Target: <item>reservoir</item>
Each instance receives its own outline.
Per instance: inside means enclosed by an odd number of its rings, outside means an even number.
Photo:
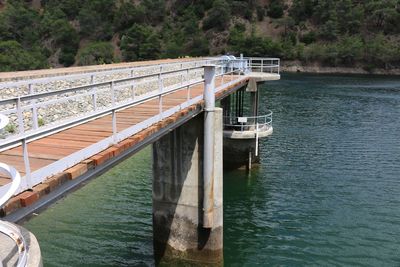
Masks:
[[[260,113],[270,108],[274,113],[274,132],[271,137],[260,141],[261,165],[249,174],[241,170],[224,172],[224,254],[225,266],[253,266],[257,265],[286,266],[399,266],[400,259],[400,77],[283,74],[281,81],[269,82],[261,90]],[[41,246],[45,266],[154,266],[152,246],[152,188],[151,149],[148,147],[47,209],[23,225],[35,234]]]

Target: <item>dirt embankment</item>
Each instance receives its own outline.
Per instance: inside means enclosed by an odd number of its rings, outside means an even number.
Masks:
[[[360,66],[348,67],[331,67],[323,66],[317,63],[305,64],[299,61],[281,61],[281,72],[296,72],[313,73],[336,74],[334,73],[347,74],[365,74],[388,75],[400,75],[400,68],[394,69],[378,69],[366,70]]]

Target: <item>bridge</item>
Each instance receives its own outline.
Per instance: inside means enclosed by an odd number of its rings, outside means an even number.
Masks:
[[[13,180],[12,171],[0,173],[0,196],[14,196],[2,206],[0,213],[6,220],[17,222],[35,211],[42,209],[51,202],[146,146],[153,143],[153,220],[155,253],[158,260],[181,258],[191,261],[222,262],[222,164],[237,167],[244,164],[248,169],[258,159],[258,139],[272,133],[272,113],[258,115],[258,83],[279,79],[279,58],[242,58],[223,57],[218,58],[187,59],[151,62],[95,68],[86,68],[61,74],[53,71],[46,74],[39,72],[9,75],[0,82],[0,124],[2,129],[0,143],[0,162],[4,162],[4,167],[13,166],[21,178]],[[251,114],[245,115],[245,92],[250,92]],[[216,107],[216,101],[222,108]]]

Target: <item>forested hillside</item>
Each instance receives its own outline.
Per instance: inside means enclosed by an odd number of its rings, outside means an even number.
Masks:
[[[400,0],[295,0],[291,1],[267,0],[247,0],[243,1],[223,0],[113,0],[0,0],[0,71],[22,70],[77,65],[83,65],[186,56],[199,56],[229,53],[242,53],[253,56],[274,56],[289,60],[298,59],[304,64],[313,63],[330,66],[361,66],[366,69],[383,68],[400,68]]]

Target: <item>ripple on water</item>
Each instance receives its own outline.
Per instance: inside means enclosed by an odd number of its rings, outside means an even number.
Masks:
[[[274,133],[272,137],[260,142],[262,164],[249,175],[241,171],[233,171],[224,174],[224,254],[226,266],[398,266],[400,262],[400,134],[400,79],[391,77],[302,75],[283,75],[282,81],[267,83],[261,94],[261,108],[274,110]],[[46,266],[153,266],[151,211],[151,151],[147,149],[84,186],[25,225],[37,235],[41,245]]]
[[[400,87],[400,78],[390,78],[386,80],[363,77],[346,77],[290,75],[275,83],[266,85],[261,97],[261,103],[268,103],[268,108],[274,110],[274,133],[272,137],[261,142],[262,166],[247,178],[245,174],[238,172],[226,173],[224,179],[225,215],[225,261],[227,265],[250,266],[264,263],[268,265],[291,266],[305,265],[326,266],[346,265],[351,266],[394,266],[400,264],[400,230],[398,226],[400,222],[400,181],[400,98],[398,94]]]

